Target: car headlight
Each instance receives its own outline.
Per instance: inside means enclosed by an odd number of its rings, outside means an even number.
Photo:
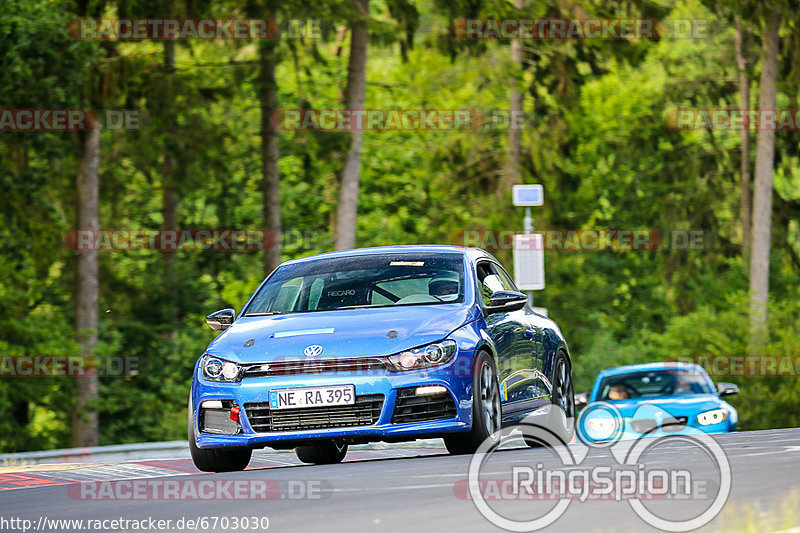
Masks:
[[[401,371],[414,370],[442,365],[450,361],[457,351],[457,345],[455,340],[447,339],[440,342],[434,343],[396,354],[389,357],[391,364],[390,370],[395,371]]]
[[[202,373],[204,378],[210,381],[225,382],[236,382],[240,381],[240,374],[241,368],[238,364],[215,357],[209,354],[205,354],[202,359],[201,364]]]
[[[706,411],[697,415],[697,421],[699,424],[704,426],[719,423],[728,419],[729,413],[726,409],[716,409],[712,410]]]
[[[616,420],[612,418],[598,417],[590,418],[585,423],[587,429],[598,433],[611,435],[619,428],[618,424]]]

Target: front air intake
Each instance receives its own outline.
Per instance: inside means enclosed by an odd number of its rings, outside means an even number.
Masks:
[[[395,407],[392,419],[392,423],[398,424],[438,420],[454,418],[457,413],[455,404],[451,394],[446,389],[435,393],[418,394],[418,390],[426,387],[410,387],[398,389]]]

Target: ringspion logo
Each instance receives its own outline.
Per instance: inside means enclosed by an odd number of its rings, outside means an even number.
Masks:
[[[633,439],[624,439],[621,432],[610,432],[602,439],[586,438],[584,427],[594,421],[612,422],[612,427],[621,427],[622,418],[618,411],[581,413],[574,423],[579,442],[568,445],[550,427],[553,420],[573,420],[556,406],[552,406],[546,423],[527,418],[520,425],[503,429],[485,440],[472,456],[466,479],[456,481],[452,491],[457,498],[471,501],[484,518],[492,524],[508,531],[538,531],[556,522],[573,502],[600,501],[626,502],[645,523],[662,530],[677,532],[691,531],[707,524],[717,516],[727,501],[731,487],[731,467],[723,448],[708,434],[688,426],[679,433],[664,437],[639,436]],[[542,454],[497,454],[498,448],[521,436],[526,441],[545,446]],[[664,461],[664,453],[671,457],[687,454],[699,457],[692,465]],[[591,450],[611,455],[600,464],[587,458]]]

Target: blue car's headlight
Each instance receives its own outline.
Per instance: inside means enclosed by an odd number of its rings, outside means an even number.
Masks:
[[[388,358],[391,363],[390,371],[401,371],[414,370],[442,365],[450,361],[457,351],[457,345],[455,340],[447,339],[440,342],[434,343],[393,355]]]
[[[203,377],[209,381],[224,382],[238,382],[241,378],[241,368],[238,364],[215,357],[209,354],[205,354],[200,363],[202,371]]]
[[[585,428],[592,438],[596,440],[604,440],[609,439],[619,431],[620,425],[618,421],[614,418],[596,416],[585,420]]]
[[[729,413],[726,409],[721,409],[721,408],[703,412],[697,415],[697,421],[699,424],[704,426],[719,423],[728,419]]]

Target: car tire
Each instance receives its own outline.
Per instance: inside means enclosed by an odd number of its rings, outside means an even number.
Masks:
[[[570,362],[566,355],[563,351],[559,351],[554,361],[554,368],[552,384],[551,405],[558,409],[552,409],[548,412],[545,422],[546,426],[555,437],[562,443],[566,444],[570,443],[574,434],[575,424],[575,410],[574,393]],[[546,443],[536,439],[524,438],[526,444],[533,448],[553,444],[553,442]]]
[[[194,429],[191,404],[189,405],[188,426],[188,438],[191,456],[195,466],[201,471],[210,472],[223,472],[240,471],[245,469],[249,463],[252,453],[252,449],[248,448],[233,448],[229,449],[221,448],[208,448],[202,449],[196,446],[196,435]]]
[[[348,446],[346,442],[328,441],[317,442],[306,445],[298,446],[295,450],[296,455],[301,462],[312,464],[333,464],[341,462],[344,458],[347,452]]]
[[[445,445],[449,453],[454,455],[474,453],[487,438],[499,438],[497,431],[501,428],[502,410],[497,375],[493,359],[487,352],[481,351],[475,361],[473,369],[473,420],[471,432],[465,433],[458,433],[444,437]]]

